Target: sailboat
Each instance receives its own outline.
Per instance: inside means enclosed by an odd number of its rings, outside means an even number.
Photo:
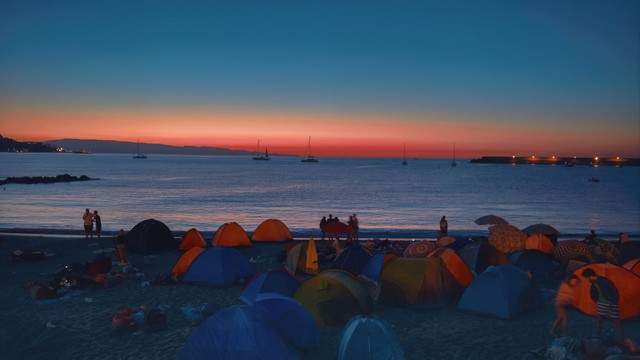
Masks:
[[[452,167],[456,167],[457,165],[455,153],[455,144],[454,142],[453,153],[453,161],[452,159],[451,165]]]
[[[406,144],[403,144],[403,159],[402,164],[403,166],[408,165],[408,162],[406,160]]]
[[[311,155],[310,146],[310,136],[309,138],[308,145],[306,151],[307,157],[306,159],[302,159],[301,162],[316,163],[318,162],[318,159]]]
[[[252,157],[253,160],[270,160],[270,157],[268,153],[268,149],[265,148],[265,154],[264,156],[260,155],[259,148],[259,139],[258,142],[256,153],[256,156]]]
[[[146,159],[147,157],[146,155],[141,153],[140,150],[140,142],[138,138],[137,150],[137,154],[132,157],[135,159]]]

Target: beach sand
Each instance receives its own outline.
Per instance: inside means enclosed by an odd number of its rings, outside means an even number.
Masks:
[[[25,286],[29,280],[45,280],[60,268],[75,262],[87,262],[104,250],[114,259],[113,238],[91,239],[68,236],[34,236],[0,235],[0,269],[2,277],[0,296],[0,351],[2,359],[176,359],[193,328],[181,313],[181,306],[214,303],[224,307],[240,304],[241,285],[219,288],[181,284],[169,286],[142,286],[143,282],[156,275],[169,272],[180,255],[179,251],[150,256],[130,254],[131,264],[148,276],[123,280],[112,287],[94,290],[69,298],[42,304],[32,299]],[[552,294],[558,286],[558,280],[549,279],[537,283],[545,296],[545,308],[510,321],[464,313],[456,310],[455,306],[439,309],[410,309],[378,306],[376,312],[393,326],[408,359],[535,359],[540,358],[529,351],[547,348],[555,338],[548,331],[556,315],[552,303]],[[117,332],[111,328],[111,318],[118,310],[142,306],[152,308],[161,306],[167,309],[168,329],[163,331],[135,333],[129,331]],[[280,267],[275,259],[283,244],[265,243],[238,250],[254,262],[258,271],[266,271]],[[343,328],[322,328],[321,333],[321,346],[305,354],[303,359],[336,359]],[[570,335],[577,337],[587,337],[595,333],[595,319],[571,310],[569,317]],[[16,249],[28,250],[47,249],[57,254],[42,261],[11,261],[8,256]],[[640,341],[640,319],[624,321],[627,334]],[[605,323],[602,335],[611,338],[619,338],[611,323]]]

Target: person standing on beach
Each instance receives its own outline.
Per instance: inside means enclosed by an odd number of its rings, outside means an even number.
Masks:
[[[560,327],[564,337],[568,337],[568,307],[572,305],[575,298],[574,288],[578,285],[579,279],[577,276],[572,274],[567,280],[562,282],[556,294],[555,305],[557,315],[555,320],[552,325],[551,330],[551,334],[555,336],[556,334],[556,330]]]
[[[350,238],[357,242],[359,239],[359,223],[356,214],[354,213],[353,215],[349,217],[349,220],[348,225],[354,229],[355,233],[352,235],[350,235]]]
[[[440,236],[438,237],[442,237],[447,236],[448,232],[448,223],[445,216],[442,216],[442,217],[439,224],[440,228]]]
[[[85,235],[85,238],[89,238],[90,235],[92,239],[93,237],[93,215],[88,208],[87,208],[82,218],[83,219]]]
[[[322,233],[322,239],[320,240],[324,241],[324,240],[326,233],[324,228],[327,223],[327,219],[326,216],[323,216],[319,224],[320,229]]]
[[[602,324],[605,319],[609,319],[615,324],[623,339],[625,338],[625,333],[619,318],[619,309],[618,305],[619,301],[619,293],[614,283],[605,277],[597,275],[593,269],[587,268],[580,273],[591,283],[590,292],[591,299],[597,304],[597,312],[596,335],[600,335]]]
[[[118,234],[116,238],[116,248],[120,258],[120,264],[123,265],[127,263],[126,258],[127,246],[126,248],[127,242],[127,237],[124,230],[122,229],[121,229]]]
[[[101,230],[102,226],[101,222],[101,218],[98,214],[98,210],[94,210],[94,214],[93,216],[95,224],[95,231],[99,239],[101,236]]]

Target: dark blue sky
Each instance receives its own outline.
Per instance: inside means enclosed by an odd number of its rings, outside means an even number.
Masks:
[[[380,111],[464,118],[471,123],[497,119],[515,124],[539,121],[547,127],[560,122],[567,127],[583,124],[594,127],[613,124],[639,136],[640,60],[640,1],[407,1],[389,2],[367,1],[170,1],[3,1],[0,5],[0,106],[7,107],[193,107],[289,108],[304,111]]]

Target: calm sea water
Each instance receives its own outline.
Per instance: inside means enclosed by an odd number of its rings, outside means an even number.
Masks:
[[[59,174],[84,175],[101,180],[85,182],[27,185],[6,184],[0,194],[0,229],[81,230],[84,208],[100,210],[104,230],[130,229],[141,220],[153,218],[163,221],[174,231],[185,231],[192,227],[206,233],[213,233],[222,223],[236,221],[251,233],[264,219],[277,218],[286,223],[295,235],[315,234],[320,217],[330,213],[346,221],[349,214],[357,213],[364,235],[411,238],[435,237],[440,217],[446,214],[452,234],[485,235],[487,227],[476,225],[473,220],[483,215],[497,214],[519,228],[538,223],[552,224],[566,236],[583,236],[594,228],[598,234],[614,237],[620,232],[627,232],[636,238],[640,233],[640,167],[581,167],[471,164],[463,161],[454,169],[447,159],[409,160],[409,166],[401,166],[401,159],[321,158],[319,163],[301,163],[297,157],[275,157],[268,161],[254,161],[246,157],[237,157],[152,155],[142,161],[122,154],[64,154],[0,153],[0,177],[19,176],[54,176]],[[600,178],[599,184],[586,181],[593,176]]]

